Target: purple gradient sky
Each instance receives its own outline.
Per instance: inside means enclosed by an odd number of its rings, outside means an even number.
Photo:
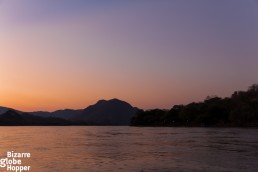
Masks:
[[[244,90],[252,84],[258,82],[258,1],[252,0],[207,0],[172,0],[157,1],[153,0],[112,1],[78,0],[0,0],[0,76],[1,80],[0,89],[0,106],[7,106],[24,110],[55,110],[61,108],[83,108],[101,99],[110,99],[115,97],[127,101],[133,105],[144,109],[155,108],[170,108],[175,104],[185,104],[194,101],[202,101],[207,95],[230,96],[234,90]]]

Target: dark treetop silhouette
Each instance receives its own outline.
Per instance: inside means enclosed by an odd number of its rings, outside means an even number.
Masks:
[[[191,103],[187,105],[177,105],[173,106],[170,110],[163,110],[157,109],[144,111],[140,109],[136,114],[131,121],[131,125],[136,126],[212,126],[217,127],[221,126],[223,127],[227,126],[232,127],[258,127],[258,85],[254,84],[246,91],[235,91],[231,97],[224,98],[220,98],[216,96],[207,97],[203,102],[195,103]]]

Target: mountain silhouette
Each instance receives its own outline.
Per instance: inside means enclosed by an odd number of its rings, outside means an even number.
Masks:
[[[130,120],[135,113],[136,113],[137,109],[133,107],[128,103],[124,101],[122,101],[118,99],[113,99],[109,100],[101,100],[99,101],[95,104],[88,107],[81,112],[82,113],[71,120],[76,121],[80,121],[93,125],[128,125],[130,124]]]
[[[0,125],[3,126],[51,126],[49,125],[54,126],[61,125],[59,126],[67,125],[71,125],[71,122],[68,121],[63,119],[52,117],[41,117],[37,116],[27,113],[19,113],[13,110],[9,110],[4,113],[5,114],[0,115]]]
[[[9,108],[0,106],[0,114],[2,114],[8,111],[9,110],[11,109]]]
[[[31,112],[30,113],[37,116],[44,117],[55,117],[64,119],[69,120],[73,119],[74,117],[79,115],[80,113],[81,115],[82,110],[81,110],[66,109],[62,110],[59,110],[52,112],[41,111]]]
[[[85,125],[129,125],[131,119],[138,109],[133,107],[128,103],[118,99],[112,99],[110,100],[99,100],[96,104],[88,106],[87,108],[83,109],[76,110],[70,109],[59,110],[52,112],[43,111],[27,112],[23,112],[13,109],[4,107],[0,107],[0,120],[5,121],[10,125],[14,124],[21,125],[27,120],[35,120],[33,124],[35,123],[37,119],[40,120],[44,119],[43,121],[52,119],[53,120],[62,119],[66,121],[69,121],[76,125],[80,124]],[[10,117],[8,119],[7,116],[9,113]],[[23,122],[17,120],[20,118]],[[14,121],[13,123],[8,120],[12,120]],[[0,125],[4,124],[0,122]]]
[[[20,113],[22,112],[8,107],[4,107],[0,106],[0,115],[5,113],[6,112],[10,110],[17,111],[15,112]]]

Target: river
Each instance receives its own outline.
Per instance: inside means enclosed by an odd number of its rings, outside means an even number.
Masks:
[[[163,172],[190,172],[214,172],[256,172],[258,169],[258,129],[224,128],[185,128],[139,127],[131,127],[121,126],[117,127],[111,126],[64,126],[60,127],[0,127],[0,158],[5,158],[8,151],[32,154],[30,158],[21,158],[22,164],[31,166],[30,171],[35,172],[91,172],[114,171]],[[5,168],[0,168],[0,171],[5,171]]]

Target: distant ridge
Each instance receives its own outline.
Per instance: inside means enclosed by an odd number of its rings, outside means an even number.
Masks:
[[[29,112],[25,113],[26,115],[22,115],[25,119],[26,117],[31,118],[33,117],[27,115],[29,114],[39,118],[38,119],[42,120],[42,118],[50,118],[54,119],[57,118],[70,121],[72,124],[93,125],[129,125],[131,119],[137,111],[137,108],[132,107],[130,104],[124,101],[115,98],[110,100],[99,100],[96,104],[88,106],[87,108],[83,109],[76,110],[70,109],[59,110],[52,112],[43,111]],[[10,115],[15,113],[20,114],[24,114],[24,112],[9,108],[5,107],[0,107],[0,117],[5,117],[5,118],[0,118],[0,125],[2,125],[1,121],[5,120],[6,116],[6,115]]]
[[[0,106],[0,115],[8,111],[9,110],[11,109],[9,108]]]
[[[21,113],[21,111],[13,109],[13,108],[6,107],[0,106],[0,115],[5,113],[10,110],[16,111],[17,113]]]
[[[71,122],[68,121],[63,119],[50,117],[45,118],[26,113],[19,113],[13,110],[9,110],[4,113],[5,114],[0,115],[0,125],[3,126],[49,126],[53,125],[56,126],[71,125]]]

